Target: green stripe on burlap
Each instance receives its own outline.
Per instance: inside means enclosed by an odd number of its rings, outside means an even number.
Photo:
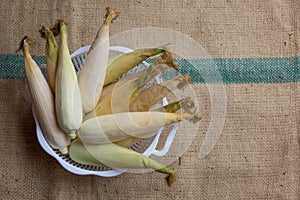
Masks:
[[[192,83],[196,84],[211,83],[238,84],[263,83],[273,83],[294,82],[298,82],[300,79],[300,56],[296,56],[294,57],[272,58],[223,58],[201,59],[178,59],[176,60],[181,66],[179,73],[184,74],[189,73],[192,77]],[[2,54],[0,57],[0,79],[24,79],[23,58],[22,54]],[[45,63],[45,56],[33,56],[33,59],[39,64]],[[175,72],[169,71],[163,75],[165,79],[171,79],[177,75]]]

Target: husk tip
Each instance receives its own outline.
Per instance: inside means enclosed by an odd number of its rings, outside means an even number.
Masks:
[[[44,39],[46,39],[46,34],[50,29],[51,28],[47,25],[41,25],[41,29],[39,30],[40,34],[40,36]]]
[[[188,120],[194,124],[199,122],[202,118],[202,117],[199,113],[195,113],[194,112],[193,117],[192,117]]]
[[[189,84],[191,80],[191,78],[189,74],[186,74],[186,75],[178,77],[178,78],[180,81],[177,86],[178,89],[182,89],[183,88]]]
[[[196,112],[197,110],[197,108],[193,100],[189,97],[185,97],[180,103],[180,105],[184,113],[183,116],[190,122],[194,124],[198,123],[202,118],[202,116],[201,114]]]
[[[195,107],[196,107],[194,102],[190,97],[186,97],[179,103],[181,104],[181,108],[186,112],[190,113],[194,113],[195,111]]]
[[[111,18],[111,22],[113,22],[113,20],[117,18],[120,14],[118,11],[110,7],[106,7],[106,13],[105,18],[111,17],[109,18]]]
[[[177,176],[177,171],[176,170],[172,170],[174,171],[170,172],[170,174],[165,178],[168,186],[170,187],[176,182]]]
[[[172,53],[167,50],[166,50],[162,53],[161,58],[165,64],[166,64],[177,71],[178,73],[179,69],[179,64],[175,62],[173,58]]]
[[[30,46],[34,45],[35,44],[35,40],[27,36],[24,36],[22,40],[20,41],[19,46],[19,47],[16,51],[17,54],[18,52],[24,49],[26,43],[27,44]]]
[[[57,19],[55,23],[50,29],[53,33],[55,37],[56,36],[60,34],[60,27],[63,25],[67,25],[67,23],[62,19]]]

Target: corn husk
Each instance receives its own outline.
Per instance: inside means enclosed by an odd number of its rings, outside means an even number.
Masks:
[[[109,8],[106,8],[106,17],[104,22],[100,28],[94,41],[92,44],[82,68],[78,76],[78,78],[81,94],[82,100],[82,104],[84,113],[88,113],[94,109],[101,95],[102,90],[105,79],[106,73],[106,68],[108,63],[109,49],[109,29],[111,21],[118,17],[119,13],[113,9]]]
[[[29,51],[29,45],[31,45],[35,42],[31,39],[26,37],[22,40],[20,48],[23,50],[24,57],[24,61],[25,73],[33,105],[37,120],[39,123],[43,135],[45,139],[48,143],[53,149],[59,149],[62,154],[68,153],[68,148],[67,148],[70,143],[70,139],[65,132],[62,131],[58,126],[56,118],[54,99],[53,95],[49,86],[47,82],[40,69],[32,58]]]
[[[169,113],[157,112],[124,112],[122,113],[104,115],[92,118],[84,122],[81,127],[78,133],[79,136],[82,141],[91,144],[101,144],[119,141],[125,139],[129,137],[137,137],[141,138],[153,136],[162,127],[168,124],[181,121],[183,119],[190,119],[194,117],[193,114],[186,113],[182,114]]]
[[[56,108],[57,118],[60,128],[69,133],[71,138],[76,138],[76,132],[80,127],[82,122],[83,116],[81,96],[76,73],[70,55],[67,42],[67,28],[66,23],[62,20],[58,20],[56,25],[56,29],[60,32],[59,37],[60,37],[59,46],[59,54],[57,71],[56,76],[55,102]]]

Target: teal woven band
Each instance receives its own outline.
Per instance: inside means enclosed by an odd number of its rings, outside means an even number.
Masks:
[[[211,83],[237,84],[250,83],[273,83],[296,82],[300,81],[300,56],[294,56],[296,57],[278,58],[225,58],[203,59],[178,59],[177,61],[181,67],[179,71],[180,74],[184,74],[189,73],[192,78],[192,83],[196,84]],[[0,55],[0,78],[5,79],[24,79],[23,56],[19,54],[9,54],[3,55]],[[39,64],[45,63],[45,56],[33,56],[34,60]],[[178,74],[169,71],[164,74],[164,78],[169,79],[174,77]],[[219,78],[215,78],[217,74]]]

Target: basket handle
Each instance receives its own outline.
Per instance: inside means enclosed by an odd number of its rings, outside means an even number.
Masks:
[[[157,147],[157,145],[164,127],[160,128],[158,132],[152,142],[150,146],[143,154],[147,156],[149,156],[152,154],[161,157],[165,155],[168,152],[171,145],[176,134],[178,127],[178,123],[174,123],[171,130],[168,135],[163,147],[161,150],[156,149]],[[163,106],[167,105],[168,103],[166,98],[163,98],[162,102]]]
[[[178,123],[174,123],[176,124],[173,124],[172,128],[168,135],[164,145],[162,149],[160,150],[154,149],[152,153],[154,155],[161,157],[163,156],[168,152],[171,145],[176,134],[178,127]],[[162,127],[159,132],[159,135],[158,133],[154,140],[156,142],[156,146],[155,144],[156,147],[161,134],[161,132],[163,129]]]
[[[168,135],[163,147],[161,150],[156,149],[158,141],[159,141],[160,136],[163,129],[163,128],[160,129],[153,142],[155,142],[155,148],[152,152],[152,154],[153,154],[160,157],[164,156],[169,150],[170,147],[172,143],[178,128],[178,123],[174,123],[176,124],[173,124],[172,128]],[[167,105],[168,103],[167,99],[165,98],[163,98],[162,102],[163,106]],[[157,81],[162,82],[162,79],[158,77],[156,77]]]

